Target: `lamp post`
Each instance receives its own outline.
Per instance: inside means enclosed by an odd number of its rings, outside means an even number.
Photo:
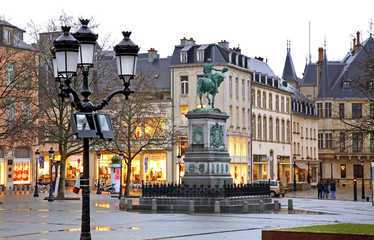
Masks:
[[[295,164],[296,157],[294,157],[293,160],[294,160],[293,163],[293,176],[294,174],[293,179],[294,177],[293,182],[293,191],[296,191],[296,162]]]
[[[119,195],[118,199],[121,199],[123,195],[122,192],[122,177],[123,179],[122,172],[122,163],[124,156],[123,152],[122,151],[119,153],[120,165],[120,184]]]
[[[96,194],[101,194],[100,183],[100,173],[98,169],[97,174],[97,190]],[[98,161],[97,165],[99,169],[99,162],[101,158],[101,152],[99,151],[96,152]]]
[[[362,168],[362,194],[361,199],[365,199],[365,193],[364,178],[364,160],[362,160],[364,159],[360,160]]]
[[[178,170],[178,184],[181,184],[181,157],[183,157],[179,154],[180,155],[177,155]]]
[[[281,158],[278,154],[277,159],[277,178],[279,182],[280,180],[280,163],[281,159],[280,161]]]
[[[70,27],[62,26],[63,34],[53,42],[54,50],[56,59],[54,67],[55,71],[55,79],[60,85],[59,96],[63,102],[68,97],[74,109],[83,113],[91,113],[103,109],[116,94],[123,94],[127,100],[128,96],[135,92],[129,89],[130,84],[130,80],[134,78],[139,47],[133,43],[130,39],[131,32],[122,32],[124,38],[119,44],[114,47],[117,63],[118,77],[123,80],[123,88],[112,92],[99,104],[94,104],[90,101],[89,96],[91,92],[89,88],[88,79],[89,70],[93,65],[96,42],[98,35],[93,33],[88,26],[89,20],[79,19],[82,25],[76,33],[70,35]],[[82,197],[82,217],[81,234],[80,239],[91,239],[90,226],[90,200],[89,177],[89,137],[83,137],[83,175],[81,179]],[[76,75],[77,67],[81,68],[83,75],[83,82],[81,92],[83,99],[80,98],[78,94],[71,86],[72,81],[72,77]]]
[[[49,196],[48,201],[54,201],[53,191],[54,189],[52,182],[52,173],[53,165],[54,155],[54,151],[52,147],[51,148],[49,151],[50,168],[50,179]]]
[[[38,190],[39,192],[38,187],[38,167],[39,161],[38,163],[40,153],[38,149],[37,149],[35,153],[36,159],[36,163],[35,168],[36,166],[35,170],[36,168],[35,173],[35,188],[34,197],[39,197]]]

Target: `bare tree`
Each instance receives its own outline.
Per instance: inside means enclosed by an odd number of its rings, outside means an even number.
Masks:
[[[157,93],[153,79],[154,74],[147,72],[140,72],[138,78],[131,83],[134,89],[135,93],[131,95],[127,101],[124,97],[117,98],[115,102],[110,104],[110,112],[112,116],[112,122],[115,129],[115,139],[112,141],[101,141],[97,142],[97,147],[104,150],[110,151],[116,154],[123,152],[127,171],[126,174],[126,179],[125,196],[129,195],[131,180],[132,161],[143,151],[161,150],[170,149],[172,140],[171,115],[171,106],[169,101],[155,100]]]

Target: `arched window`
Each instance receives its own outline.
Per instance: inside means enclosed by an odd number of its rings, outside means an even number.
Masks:
[[[180,79],[180,84],[181,94],[188,94],[188,76],[181,76]]]
[[[263,121],[263,140],[265,140],[266,142],[267,138],[267,120],[266,116],[264,116]]]
[[[254,113],[252,116],[252,133],[253,139],[256,139],[256,117]]]
[[[285,123],[284,119],[282,119],[281,124],[281,138],[282,142],[285,142]]]
[[[257,127],[258,125],[258,134],[257,134],[259,141],[260,139],[261,141],[262,131],[261,123],[262,125],[261,116],[260,114],[258,117]]]

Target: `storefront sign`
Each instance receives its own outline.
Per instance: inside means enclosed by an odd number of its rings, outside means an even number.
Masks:
[[[39,162],[40,164],[44,164],[44,156],[40,156],[39,158]]]
[[[148,169],[148,157],[146,157],[145,160],[145,171],[149,170]]]

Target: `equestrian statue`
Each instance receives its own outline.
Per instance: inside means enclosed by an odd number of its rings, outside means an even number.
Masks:
[[[197,94],[199,95],[201,107],[202,105],[202,95],[206,93],[206,98],[208,99],[208,103],[213,109],[214,107],[215,100],[215,96],[218,92],[218,89],[221,83],[223,82],[224,78],[222,74],[217,72],[213,74],[212,75],[212,70],[219,71],[223,73],[229,70],[226,66],[222,69],[215,69],[211,63],[210,57],[207,61],[208,63],[204,65],[204,70],[203,68],[204,75],[203,77],[199,77],[198,79],[197,86]],[[211,95],[212,96],[212,100],[210,100],[209,95]]]

